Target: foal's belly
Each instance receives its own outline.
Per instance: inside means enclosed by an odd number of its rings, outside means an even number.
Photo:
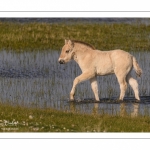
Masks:
[[[103,68],[97,68],[97,75],[109,75],[114,73],[114,69],[111,67],[105,68],[107,67]]]

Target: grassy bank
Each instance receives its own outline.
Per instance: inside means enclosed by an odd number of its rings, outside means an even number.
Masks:
[[[61,23],[57,24],[39,23],[26,23],[22,24],[16,23],[8,23],[0,22],[0,49],[13,50],[17,51],[28,50],[40,50],[49,49],[60,50],[64,43],[64,39],[67,38],[79,40],[84,41],[93,45],[98,49],[105,50],[115,49],[119,48],[127,51],[136,50],[150,50],[150,24],[149,26],[141,24],[122,24],[124,23],[116,24],[67,24]]]
[[[81,114],[70,112],[66,112],[50,109],[43,109],[25,108],[17,106],[12,106],[4,104],[0,104],[0,132],[149,132],[150,130],[150,118],[148,117],[140,117],[142,116],[133,117],[125,115],[126,116],[112,116],[105,114],[101,115],[95,114],[87,115],[89,114]]]

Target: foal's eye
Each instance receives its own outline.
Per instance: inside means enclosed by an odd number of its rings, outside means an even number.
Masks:
[[[66,53],[69,53],[69,50],[66,50]]]

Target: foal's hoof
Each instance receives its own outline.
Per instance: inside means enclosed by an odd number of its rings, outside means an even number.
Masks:
[[[75,102],[75,100],[74,99],[70,99],[67,101],[71,102]]]
[[[94,100],[94,103],[100,103],[100,100]]]
[[[142,101],[138,100],[133,101],[136,103],[140,103]]]
[[[123,100],[117,99],[119,100],[114,101],[117,103],[123,103]]]

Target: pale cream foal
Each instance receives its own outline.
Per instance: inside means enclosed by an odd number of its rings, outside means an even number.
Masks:
[[[77,85],[77,84],[88,79],[90,80],[92,89],[94,93],[96,102],[97,101],[99,101],[98,88],[97,80],[96,76],[102,76],[111,74],[115,74],[118,80],[120,87],[120,95],[119,100],[123,100],[124,96],[125,96],[125,92],[127,88],[127,83],[129,83],[133,90],[135,95],[136,100],[140,100],[139,96],[138,85],[137,81],[131,76],[131,71],[134,66],[135,71],[138,76],[141,76],[142,72],[142,70],[139,66],[134,56],[122,50],[117,50],[103,51],[97,50],[92,46],[86,43],[80,41],[72,40],[65,40],[65,44],[62,49],[61,54],[58,60],[60,64],[64,64],[68,62],[73,59],[77,62],[80,67],[82,71],[82,74],[75,78],[73,84],[73,86],[70,93],[70,100],[74,100],[75,89]]]

